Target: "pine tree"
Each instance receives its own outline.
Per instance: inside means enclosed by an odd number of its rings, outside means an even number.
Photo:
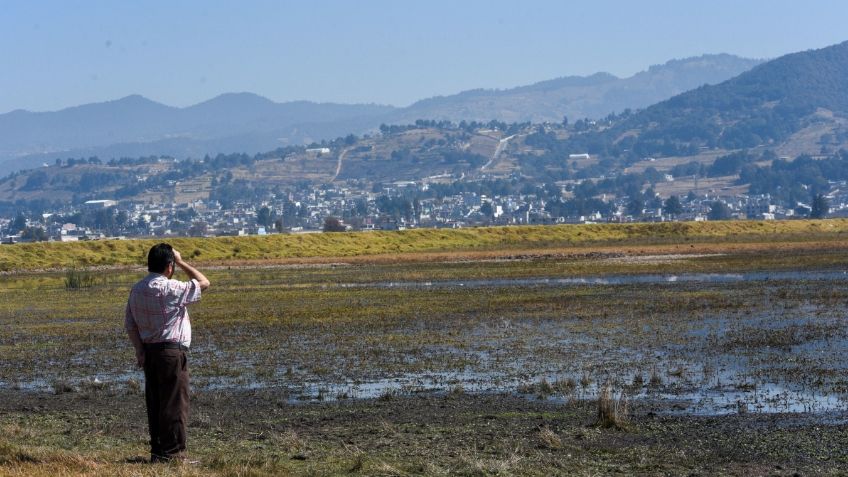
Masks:
[[[827,199],[821,194],[817,194],[814,198],[812,202],[810,217],[816,219],[825,218],[829,212],[830,205]]]

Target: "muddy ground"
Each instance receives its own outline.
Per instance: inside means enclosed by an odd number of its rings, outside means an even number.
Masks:
[[[560,404],[505,395],[425,395],[371,400],[291,405],[272,391],[196,393],[193,398],[193,413],[189,428],[192,456],[202,462],[197,466],[183,467],[152,466],[143,462],[145,423],[141,396],[106,392],[32,395],[26,400],[5,391],[0,396],[4,436],[26,444],[26,450],[2,463],[0,473],[21,475],[60,466],[71,473],[147,473],[255,475],[342,475],[597,475],[601,474],[650,475],[841,475],[847,466],[848,427],[839,418],[825,424],[802,414],[755,414],[704,417],[667,415],[645,412],[636,405],[624,429],[597,427],[596,406],[578,401]],[[63,451],[85,456],[69,463]],[[42,453],[46,446],[54,453]]]
[[[189,447],[199,466],[152,466],[144,463],[146,430],[140,374],[121,326],[127,290],[143,273],[133,270],[98,270],[89,289],[67,290],[65,274],[52,272],[5,275],[0,285],[0,475],[597,475],[601,474],[688,475],[841,475],[848,466],[848,327],[844,313],[848,292],[848,247],[835,245],[804,251],[796,245],[766,249],[701,248],[690,253],[609,253],[484,257],[471,260],[224,267],[208,270],[214,287],[192,311],[195,341],[189,357],[194,391]],[[598,422],[598,408],[605,388],[621,411],[617,420]]]

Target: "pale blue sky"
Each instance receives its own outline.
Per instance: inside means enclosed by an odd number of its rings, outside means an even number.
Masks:
[[[604,70],[623,77],[673,58],[724,52],[748,57],[771,58],[788,53],[847,41],[848,2],[841,0],[731,0],[687,1],[683,0],[483,1],[259,1],[221,2],[193,0],[144,1],[0,0],[0,113],[19,108],[42,111],[139,94],[173,106],[187,106],[226,92],[250,91],[277,101],[299,100],[382,103],[403,106],[422,98],[476,88],[505,88],[568,75],[585,75]]]

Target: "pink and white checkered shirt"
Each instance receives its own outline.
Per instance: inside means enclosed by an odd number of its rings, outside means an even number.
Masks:
[[[130,334],[137,331],[143,343],[175,342],[188,347],[191,342],[191,326],[186,305],[197,302],[201,299],[201,289],[196,279],[186,282],[170,279],[158,273],[151,273],[132,287],[125,311],[125,327]]]

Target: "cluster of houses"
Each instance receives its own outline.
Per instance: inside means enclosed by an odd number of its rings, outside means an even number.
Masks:
[[[474,192],[464,192],[445,197],[405,200],[427,190],[427,183],[400,182],[387,186],[379,192],[371,192],[345,187],[304,190],[254,203],[238,202],[225,209],[217,201],[201,200],[181,204],[127,203],[105,199],[89,201],[80,206],[71,206],[26,219],[26,229],[40,231],[36,234],[12,230],[15,217],[0,218],[4,243],[39,240],[70,241],[135,236],[219,236],[262,235],[272,233],[310,233],[324,231],[328,218],[335,217],[345,230],[394,230],[419,227],[436,228],[459,228],[468,226],[651,221],[700,221],[709,219],[711,209],[717,201],[726,205],[729,218],[767,220],[791,218],[808,215],[810,206],[802,203],[791,209],[778,205],[769,196],[744,196],[724,197],[708,195],[681,200],[681,212],[670,216],[662,207],[645,208],[635,217],[629,209],[626,198],[612,200],[612,211],[605,214],[597,211],[578,216],[556,216],[549,211],[548,198],[527,194],[488,197]],[[828,197],[831,208],[829,216],[848,216],[848,189],[845,184],[835,183]],[[71,217],[96,216],[98,212],[110,220],[92,221],[78,220],[74,223],[62,220]],[[394,200],[402,206],[390,211],[380,209],[380,197]]]

